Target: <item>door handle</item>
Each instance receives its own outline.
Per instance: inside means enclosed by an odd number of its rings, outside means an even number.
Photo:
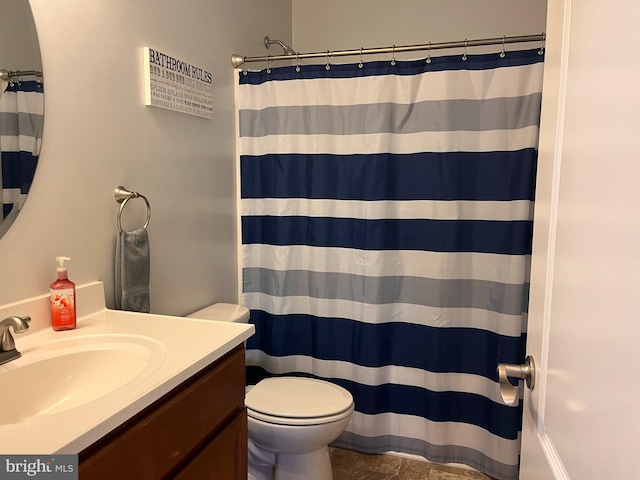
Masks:
[[[525,363],[521,365],[507,364],[499,363],[497,369],[499,377],[500,391],[503,401],[508,405],[515,405],[517,398],[517,389],[510,383],[508,378],[524,379],[528,388],[532,390],[535,385],[535,363],[532,356],[527,356]]]

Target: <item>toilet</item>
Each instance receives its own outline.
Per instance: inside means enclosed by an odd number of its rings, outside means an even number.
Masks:
[[[245,402],[248,418],[249,480],[311,480],[333,480],[328,447],[346,428],[354,410],[353,398],[347,390],[327,381],[303,377],[285,376],[264,379],[254,386],[247,387]],[[188,315],[193,318],[248,323],[249,309],[235,304],[218,303]]]

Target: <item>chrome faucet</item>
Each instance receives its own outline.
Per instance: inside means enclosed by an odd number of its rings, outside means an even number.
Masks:
[[[20,357],[21,353],[16,350],[15,342],[9,330],[10,325],[14,328],[14,333],[21,333],[26,332],[29,328],[29,323],[32,319],[28,316],[21,317],[17,316],[10,316],[0,322],[0,365]]]

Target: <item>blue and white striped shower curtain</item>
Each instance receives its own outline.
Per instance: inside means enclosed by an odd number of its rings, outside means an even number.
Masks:
[[[335,444],[363,452],[393,451],[421,455],[433,461],[465,463],[499,479],[517,479],[522,407],[506,407],[500,400],[496,364],[524,362],[528,282],[542,79],[543,57],[534,50],[498,54],[438,57],[426,60],[339,65],[290,66],[239,74],[238,99],[241,189],[243,303],[250,308],[256,334],[247,343],[247,363],[268,375],[293,374],[316,376],[335,382],[353,393],[356,409],[351,424]]]
[[[20,207],[31,185],[38,160],[42,136],[44,100],[42,83],[35,81],[16,81],[8,83],[5,91],[0,93],[0,155],[1,171],[0,191],[2,198],[3,207],[0,221],[7,216],[15,205]]]

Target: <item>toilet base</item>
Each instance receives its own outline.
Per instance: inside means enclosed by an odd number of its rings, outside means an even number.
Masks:
[[[274,474],[276,459],[277,458],[275,454],[261,449],[255,444],[251,438],[248,438],[248,480],[274,480]]]
[[[257,467],[250,464],[248,470],[248,475],[247,480],[274,480],[274,467],[269,468],[257,466]]]
[[[287,455],[285,454],[278,454],[275,472],[275,480],[298,480],[302,479],[309,480],[333,480],[332,469],[328,446],[324,447],[309,453]]]

